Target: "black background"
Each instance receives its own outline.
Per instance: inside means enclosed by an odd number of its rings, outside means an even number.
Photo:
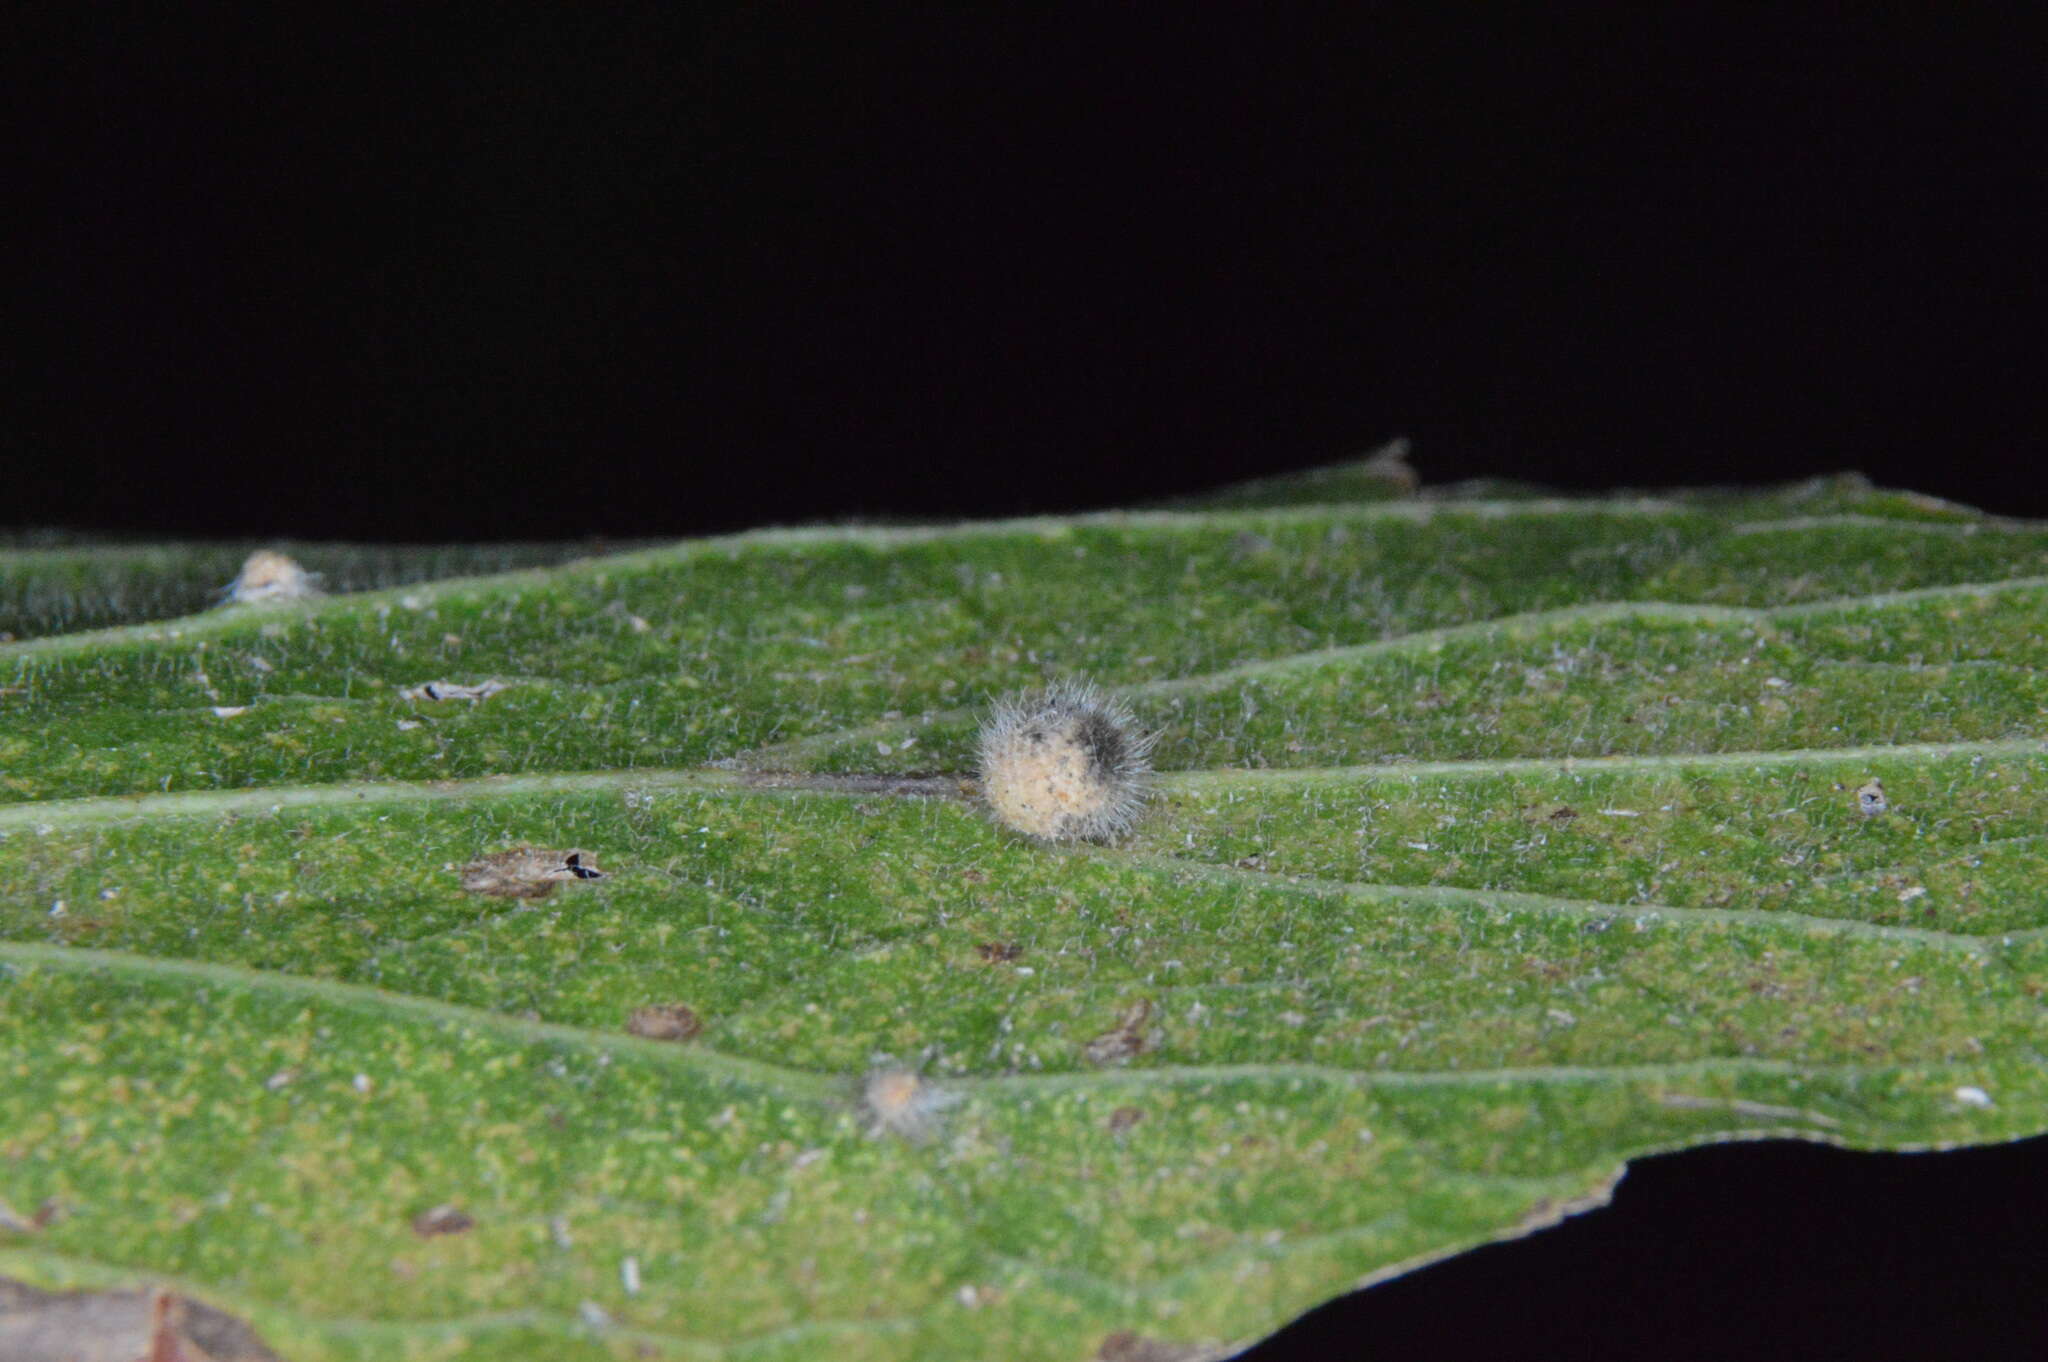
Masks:
[[[29,230],[11,258],[12,410],[0,428],[8,523],[138,532],[406,540],[666,536],[826,518],[984,515],[1116,505],[1345,457],[1404,432],[1428,481],[1494,474],[1573,488],[1766,481],[1847,469],[2012,514],[2048,515],[2042,374],[2044,156],[2039,51],[1977,10],[1666,6],[1356,15],[1334,26],[1249,7],[1107,7],[881,18],[869,7],[673,6],[636,10],[355,7],[342,19],[282,8],[217,22],[52,8],[10,26],[25,156],[7,210]],[[1928,1356],[2001,1335],[1997,1356],[2045,1353],[2048,1155],[2033,1147],[1889,1160],[1795,1146],[1709,1150],[1644,1164],[1610,1211],[1421,1273],[1314,1317],[1260,1356],[1456,1355],[1461,1347],[1543,1356]]]

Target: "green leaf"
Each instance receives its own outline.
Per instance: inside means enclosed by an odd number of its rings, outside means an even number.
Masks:
[[[1193,1347],[1249,1342],[1339,1292],[1598,1203],[1629,1158],[1710,1140],[1774,1134],[1901,1150],[2018,1138],[2048,1130],[2041,994],[2048,989],[2047,530],[1844,479],[1781,489],[1584,501],[1400,491],[1357,468],[1223,496],[1214,507],[925,528],[771,531],[456,581],[426,552],[389,559],[394,587],[0,645],[0,1274],[49,1288],[151,1281],[244,1316],[286,1358],[1087,1358],[1118,1331]],[[1160,737],[1156,792],[1134,835],[1110,846],[1042,846],[1000,828],[970,796],[976,721],[990,695],[1070,675],[1111,686]],[[517,846],[584,850],[605,875],[526,900],[465,892],[462,866]],[[917,1073],[918,1121],[877,1121],[862,1083],[896,1065]],[[9,591],[64,592],[44,549],[0,550]],[[165,548],[148,571],[219,584],[221,563]],[[671,1009],[668,1040],[633,1015]]]

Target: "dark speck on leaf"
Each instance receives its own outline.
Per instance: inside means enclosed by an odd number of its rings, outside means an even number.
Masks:
[[[630,1034],[651,1039],[675,1041],[687,1041],[701,1033],[703,1023],[693,1009],[680,1003],[647,1005],[635,1010],[629,1016],[627,1029]]]
[[[412,1220],[413,1231],[422,1237],[429,1237],[466,1232],[475,1226],[473,1218],[451,1204],[442,1204],[420,1214]]]

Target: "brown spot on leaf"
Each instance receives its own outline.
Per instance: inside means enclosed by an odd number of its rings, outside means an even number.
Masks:
[[[452,1204],[443,1204],[417,1215],[412,1222],[412,1230],[423,1238],[465,1232],[475,1227],[474,1219]]]
[[[1559,805],[1547,814],[1547,818],[1553,822],[1568,822],[1578,817],[1578,811],[1570,806],[1566,805]]]
[[[1096,1362],[1206,1362],[1224,1357],[1230,1350],[1212,1344],[1180,1343],[1143,1336],[1131,1331],[1119,1331],[1104,1338],[1096,1354]]]
[[[460,868],[460,884],[465,891],[496,897],[539,899],[550,895],[558,883],[605,878],[606,873],[597,867],[587,851],[576,850],[560,851],[521,847],[485,856]]]
[[[991,941],[979,943],[976,947],[976,951],[981,960],[987,963],[1004,963],[1016,960],[1023,954],[1023,948],[1013,943]]]
[[[657,1040],[686,1041],[698,1035],[702,1029],[701,1020],[692,1008],[680,1003],[646,1005],[633,1011],[628,1018],[627,1029],[633,1035]]]
[[[1144,1117],[1143,1111],[1137,1107],[1124,1106],[1114,1109],[1107,1121],[1107,1128],[1113,1135],[1121,1135],[1127,1132],[1140,1122]]]
[[[9,1362],[281,1362],[246,1323],[211,1306],[155,1288],[101,1291],[46,1291],[6,1278],[0,1278],[0,1357]]]
[[[1145,1029],[1153,1008],[1149,1000],[1140,999],[1125,1010],[1115,1027],[1089,1041],[1083,1051],[1084,1058],[1091,1064],[1105,1066],[1122,1064],[1156,1047],[1153,1039]]]

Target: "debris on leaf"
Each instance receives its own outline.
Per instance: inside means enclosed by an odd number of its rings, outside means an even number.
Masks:
[[[46,1291],[0,1276],[0,1357],[9,1362],[281,1362],[245,1322],[203,1303],[155,1288],[97,1291]]]
[[[1013,943],[990,941],[979,943],[975,948],[978,956],[985,963],[1006,963],[1014,961],[1023,954],[1023,948]]]
[[[240,573],[226,588],[228,599],[235,603],[302,600],[321,595],[317,584],[319,574],[309,572],[289,556],[270,550],[257,550],[246,559]]]
[[[1143,1336],[1131,1331],[1119,1331],[1104,1338],[1095,1356],[1097,1362],[1213,1362],[1228,1355],[1233,1350],[1213,1344],[1178,1343]]]
[[[702,1029],[702,1022],[692,1008],[680,1003],[646,1005],[634,1010],[629,1017],[626,1030],[632,1035],[659,1040],[686,1041],[698,1035]]]
[[[858,1104],[871,1136],[893,1135],[912,1143],[923,1143],[935,1135],[941,1113],[958,1100],[957,1095],[924,1080],[919,1074],[907,1068],[892,1066],[874,1070],[864,1078]]]
[[[512,687],[513,683],[492,679],[476,684],[462,684],[443,681],[432,681],[400,691],[401,698],[417,701],[422,700],[440,702],[444,701],[463,700],[476,704]]]
[[[1137,735],[1130,710],[1087,683],[1060,682],[1041,692],[1001,699],[980,728],[979,772],[983,797],[1001,822],[1019,832],[1042,841],[1111,839],[1129,829],[1143,801],[1151,747],[1157,734]]]
[[[1150,1019],[1152,1004],[1142,999],[1127,1008],[1114,1028],[1088,1042],[1083,1051],[1084,1058],[1090,1063],[1099,1066],[1120,1065],[1156,1047],[1156,1038],[1146,1031],[1146,1022]]]
[[[214,716],[222,718],[232,718],[247,713],[250,707],[245,705],[239,706],[228,706],[223,705],[211,707],[211,711]]]
[[[1107,1121],[1107,1128],[1111,1134],[1121,1136],[1137,1125],[1144,1117],[1143,1110],[1132,1106],[1121,1106],[1112,1111]]]
[[[559,851],[520,847],[479,858],[459,869],[461,887],[466,891],[496,897],[535,899],[547,897],[558,883],[605,878],[606,873],[595,865],[589,852],[578,850]]]
[[[1421,485],[1421,478],[1409,459],[1412,445],[1406,437],[1397,437],[1382,447],[1360,465],[1360,473],[1391,485],[1405,493],[1414,493]]]
[[[1880,780],[1874,778],[1855,791],[1857,799],[1859,811],[1867,817],[1885,813],[1889,806]]]
[[[474,1228],[475,1222],[473,1218],[452,1204],[441,1204],[415,1216],[411,1223],[413,1231],[423,1238],[464,1232]]]

